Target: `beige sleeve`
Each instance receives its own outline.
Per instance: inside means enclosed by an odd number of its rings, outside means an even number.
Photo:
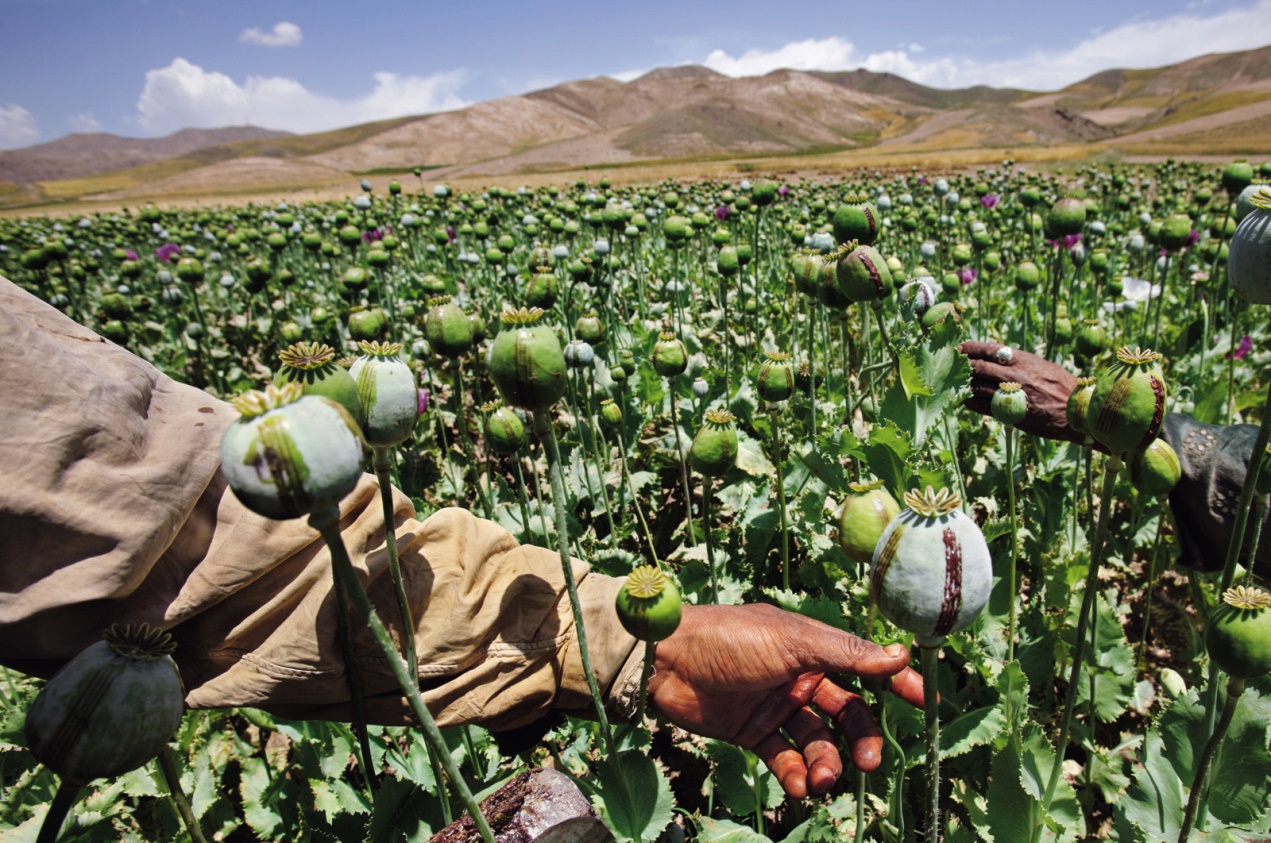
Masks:
[[[44,674],[92,642],[113,622],[150,622],[171,630],[179,643],[177,654],[191,707],[257,706],[290,717],[349,719],[348,690],[336,637],[336,614],[328,552],[305,520],[273,522],[247,511],[226,487],[217,467],[221,433],[234,417],[233,408],[201,391],[175,382],[139,358],[77,324],[0,277],[0,397],[4,422],[0,446],[0,662]],[[558,553],[519,543],[499,526],[455,507],[418,522],[409,499],[395,494],[395,530],[412,609],[424,698],[441,724],[476,723],[498,730],[528,724],[553,709],[585,715],[592,713]],[[367,475],[341,506],[343,540],[385,622],[399,637],[403,631],[387,573],[382,511],[374,478]],[[626,700],[636,643],[620,626],[612,609],[620,580],[587,573],[586,564],[574,561],[593,663],[602,689],[618,684]],[[370,634],[356,620],[358,657],[373,722],[397,723],[410,719],[392,678]]]

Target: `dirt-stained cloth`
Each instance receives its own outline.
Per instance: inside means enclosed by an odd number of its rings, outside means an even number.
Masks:
[[[46,676],[116,622],[157,624],[173,633],[190,707],[256,706],[290,718],[350,719],[348,687],[336,635],[336,606],[328,551],[304,519],[276,522],[255,515],[238,502],[218,471],[220,437],[236,416],[232,406],[167,377],[145,361],[96,335],[5,279],[0,282],[0,663]],[[558,554],[519,543],[500,526],[453,507],[419,522],[407,497],[396,492],[394,525],[410,602],[425,702],[441,724],[476,723],[498,731],[525,725],[554,710],[585,715],[592,712]],[[619,625],[612,606],[621,580],[588,573],[585,563],[574,561],[594,668],[601,687],[622,686],[617,708],[625,708],[639,661],[634,640]],[[381,615],[399,639],[403,630],[387,571],[382,509],[374,476],[366,475],[341,505],[343,540]],[[355,620],[357,650],[372,722],[405,723],[411,718],[371,634]]]

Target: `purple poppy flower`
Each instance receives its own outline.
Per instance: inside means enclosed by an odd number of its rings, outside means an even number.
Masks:
[[[418,414],[423,415],[427,410],[429,399],[429,391],[421,388],[417,388],[418,408]]]
[[[965,267],[955,271],[963,286],[970,284],[976,280],[976,271],[970,267]]]
[[[1246,334],[1242,338],[1239,343],[1237,348],[1234,353],[1235,359],[1243,359],[1251,352],[1253,345],[1252,340],[1250,335]]]
[[[364,242],[368,244],[372,242],[381,240],[384,233],[381,228],[378,227],[364,232],[361,235]]]
[[[1082,242],[1082,236],[1079,232],[1078,234],[1065,235],[1062,239],[1053,239],[1046,242],[1053,248],[1064,248],[1070,250],[1075,246]]]
[[[721,205],[716,207],[714,214],[717,220],[724,221],[730,217],[732,208],[727,205]]]
[[[989,209],[996,207],[1000,201],[1000,196],[993,194],[985,194],[981,199],[982,208]]]
[[[1186,246],[1187,247],[1193,246],[1200,240],[1200,232],[1194,228],[1190,231]]]
[[[179,245],[169,242],[155,249],[156,258],[161,262],[167,263],[172,261],[174,257],[178,256],[181,250]]]
[[[918,177],[917,184],[921,186],[925,186],[928,182],[927,177],[924,175]]]
[[[789,195],[791,190],[788,185],[782,184],[778,191],[778,195],[783,198]]]
[[[125,256],[126,260],[133,261],[139,260],[138,255],[134,250],[130,249],[125,249]]]
[[[456,239],[456,231],[453,226],[447,226],[446,231],[449,243],[454,243]]]

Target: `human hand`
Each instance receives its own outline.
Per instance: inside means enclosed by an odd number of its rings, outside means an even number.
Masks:
[[[812,619],[768,605],[685,606],[679,629],[656,647],[655,670],[648,687],[649,700],[672,723],[697,734],[730,742],[755,752],[772,771],[788,795],[797,799],[826,792],[844,771],[834,734],[812,707],[823,713],[846,737],[855,767],[866,772],[876,769],[881,761],[882,737],[862,697],[825,678],[828,672],[850,673],[860,677],[887,680],[891,691],[917,707],[923,704],[922,678],[909,665],[909,650],[898,644],[881,647]]]
[[[1068,399],[1076,384],[1076,377],[1060,366],[1029,352],[1011,348],[1009,360],[1004,360],[998,351],[1006,347],[999,343],[980,341],[965,341],[958,348],[968,356],[972,369],[972,395],[964,404],[969,408],[984,415],[990,415],[991,400],[1001,383],[1014,381],[1021,384],[1028,400],[1028,410],[1025,419],[1016,426],[1024,432],[1049,438],[1084,443],[1085,437],[1068,427],[1066,411]]]

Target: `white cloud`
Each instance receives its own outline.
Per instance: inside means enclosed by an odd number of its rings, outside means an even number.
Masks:
[[[466,77],[462,70],[421,77],[385,72],[375,73],[373,90],[353,100],[340,100],[310,92],[297,80],[284,77],[248,77],[241,85],[226,74],[206,70],[178,57],[167,67],[148,71],[137,105],[139,125],[151,133],[162,134],[188,127],[215,127],[247,124],[302,133],[332,129],[380,119],[460,108],[468,104],[457,95]]]
[[[1021,56],[988,61],[944,56],[931,56],[924,47],[914,43],[907,48],[860,55],[852,42],[837,36],[793,42],[772,50],[749,50],[737,58],[719,49],[710,52],[702,64],[730,76],[760,75],[779,68],[806,70],[845,70],[863,68],[878,72],[890,72],[935,87],[960,87],[979,84],[1040,90],[1056,90],[1100,71],[1113,68],[1149,68],[1176,63],[1201,54],[1252,49],[1271,43],[1271,0],[1256,0],[1241,7],[1213,11],[1210,4],[1193,5],[1180,14],[1158,19],[1136,19],[1114,27],[1091,32],[1089,37],[1066,49],[1037,50]]]
[[[95,118],[91,112],[84,112],[79,114],[73,115],[69,118],[69,124],[70,128],[73,133],[94,133],[102,131],[102,126],[99,121]]]
[[[300,27],[293,23],[284,21],[276,24],[271,31],[267,32],[255,27],[250,28],[242,32],[239,37],[240,42],[267,47],[291,47],[298,46],[302,40],[302,33]]]
[[[5,106],[0,104],[0,149],[11,149],[32,145],[39,138],[39,131],[34,117],[24,108],[15,104]]]

